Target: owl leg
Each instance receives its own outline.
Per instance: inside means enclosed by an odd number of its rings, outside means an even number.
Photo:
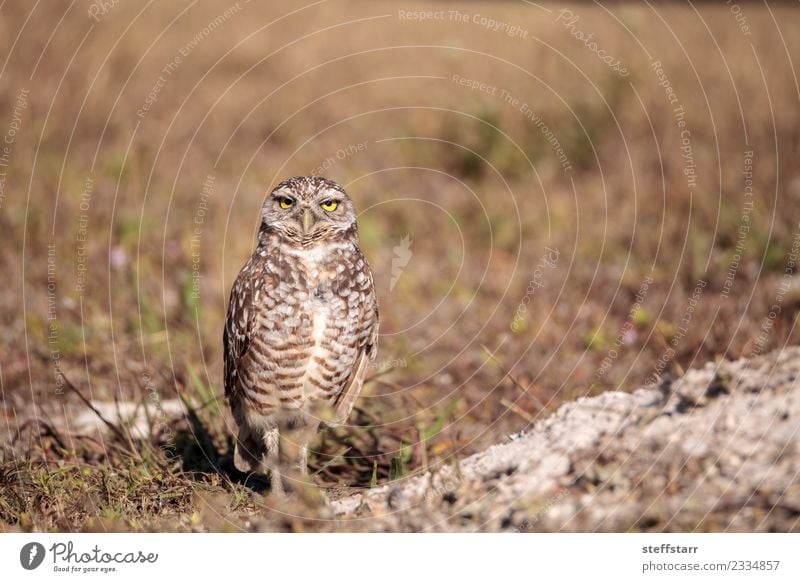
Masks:
[[[283,493],[282,483],[280,471],[279,452],[279,429],[276,427],[266,431],[263,438],[265,452],[262,456],[261,463],[265,473],[270,471],[270,483],[272,491],[279,494]]]
[[[264,468],[261,464],[262,457],[268,452],[259,432],[244,423],[240,428],[234,450],[234,464],[237,469],[242,472],[249,473],[253,472],[264,473]]]
[[[278,427],[267,430],[252,428],[247,425],[241,425],[234,451],[234,465],[240,471],[247,473],[257,473],[266,475],[271,471],[278,469],[279,447]],[[274,475],[271,480],[276,481]],[[276,480],[280,481],[280,477]]]
[[[308,454],[308,444],[315,437],[319,422],[304,415],[290,419],[281,426],[278,449],[280,454],[278,463],[284,490],[288,492],[296,491],[314,486],[308,476],[307,462]]]

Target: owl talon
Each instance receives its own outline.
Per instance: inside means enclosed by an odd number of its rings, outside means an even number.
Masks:
[[[275,498],[283,500],[290,499],[301,502],[307,506],[313,507],[330,505],[328,499],[321,489],[307,477],[295,472],[281,473],[273,470],[271,478],[271,488],[270,492]]]

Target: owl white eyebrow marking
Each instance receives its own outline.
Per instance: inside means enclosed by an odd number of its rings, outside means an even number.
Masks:
[[[342,199],[344,192],[336,188],[326,187],[319,190],[316,194],[319,196],[327,195],[329,197],[333,198]]]

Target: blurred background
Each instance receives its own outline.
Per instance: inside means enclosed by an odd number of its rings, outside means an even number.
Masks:
[[[78,438],[72,410],[83,403],[60,375],[94,403],[156,403],[164,421],[147,417],[154,459],[169,443],[171,454],[154,462],[164,474],[225,491],[235,487],[214,473],[229,450],[232,424],[222,397],[222,329],[230,283],[255,246],[260,207],[267,192],[285,177],[317,173],[342,183],[357,205],[362,246],[375,274],[382,316],[379,356],[349,425],[323,433],[312,457],[316,480],[327,487],[369,487],[472,454],[550,414],[563,402],[609,390],[628,390],[718,358],[732,359],[799,342],[800,278],[794,274],[800,240],[800,87],[794,65],[800,55],[797,7],[779,3],[339,2],[149,2],[76,0],[42,3],[4,2],[0,8],[0,260],[0,382],[5,422],[0,433],[8,498],[0,503],[3,522],[19,524],[36,494],[45,506],[55,495],[36,484],[59,467],[61,491],[79,490],[66,476],[77,466],[87,484],[123,458],[108,443]],[[68,527],[82,520],[62,502],[47,515],[24,518],[42,527]],[[192,419],[172,418],[167,406],[177,398],[193,403]],[[99,501],[106,512],[125,511],[110,500]],[[177,488],[180,504],[192,496]]]

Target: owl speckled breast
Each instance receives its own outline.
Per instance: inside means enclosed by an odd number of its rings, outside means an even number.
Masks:
[[[277,406],[284,409],[300,408],[305,402],[335,397],[344,387],[349,378],[358,352],[361,315],[360,302],[366,291],[358,283],[367,279],[364,275],[358,277],[357,273],[364,270],[364,262],[359,249],[355,245],[331,243],[325,252],[281,250],[273,263],[279,282],[276,292],[285,299],[272,310],[261,313],[259,317],[266,351],[273,354],[274,364],[272,381],[279,391]]]

